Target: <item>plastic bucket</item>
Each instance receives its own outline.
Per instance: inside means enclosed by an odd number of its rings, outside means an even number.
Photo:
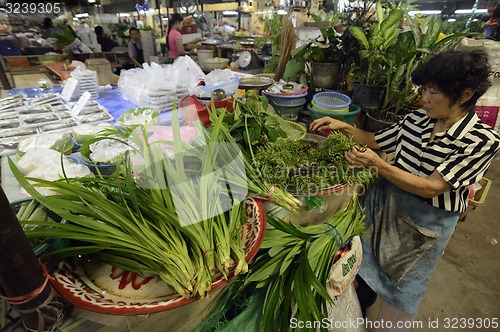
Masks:
[[[361,109],[358,105],[350,103],[348,112],[338,112],[324,111],[316,109],[310,103],[307,107],[311,114],[311,120],[313,120],[326,116],[339,120],[343,121],[350,124],[353,124],[355,120],[357,115],[360,113]]]
[[[298,116],[300,111],[302,111],[304,107],[303,107],[306,102],[306,98],[300,98],[298,99],[281,100],[279,99],[270,99],[269,101],[270,103],[273,107],[277,114],[282,115],[286,114],[290,115],[291,114]]]

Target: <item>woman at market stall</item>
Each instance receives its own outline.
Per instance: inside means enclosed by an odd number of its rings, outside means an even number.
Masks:
[[[167,33],[166,40],[167,41],[166,46],[168,50],[168,54],[170,63],[171,63],[180,56],[186,55],[190,54],[184,47],[182,39],[181,30],[183,26],[183,21],[184,19],[182,15],[178,13],[174,13],[169,20]]]
[[[493,129],[478,119],[474,111],[476,101],[490,87],[488,58],[484,51],[470,51],[451,51],[438,54],[412,72],[412,81],[423,88],[421,97],[424,107],[408,114],[400,121],[375,133],[370,133],[329,117],[314,120],[309,127],[311,131],[338,130],[347,135],[352,135],[357,142],[366,145],[368,149],[355,147],[346,153],[346,158],[353,167],[376,167],[381,179],[363,199],[367,229],[363,235],[363,261],[358,275],[362,278],[361,284],[366,284],[383,298],[378,319],[395,322],[413,321],[430,276],[434,270],[454,230],[460,215],[467,206],[468,186],[479,181],[488,169],[495,155],[500,150],[500,137]],[[373,149],[395,154],[392,163],[385,162]]]
[[[139,30],[136,28],[130,28],[129,33],[131,38],[128,43],[128,54],[132,62],[136,68],[142,68],[142,64],[144,63],[144,55],[142,47],[142,43]]]

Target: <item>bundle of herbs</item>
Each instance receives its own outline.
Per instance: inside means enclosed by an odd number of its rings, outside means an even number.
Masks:
[[[56,223],[43,221],[21,220],[21,222],[40,226],[26,233],[28,237],[63,238],[74,240],[77,245],[60,250],[71,255],[89,255],[93,258],[133,272],[158,275],[165,283],[186,298],[195,295],[205,296],[210,290],[213,280],[220,274],[227,278],[232,271],[235,275],[248,271],[240,229],[247,219],[242,203],[247,192],[244,163],[228,144],[219,144],[220,123],[210,137],[202,131],[198,141],[191,145],[181,140],[177,114],[174,110],[173,123],[173,140],[148,143],[146,129],[127,132],[129,140],[133,142],[142,156],[142,164],[132,165],[129,152],[125,155],[122,163],[117,164],[117,171],[108,177],[64,178],[56,182],[24,177],[13,162],[9,161],[11,169],[21,185],[38,202],[68,221],[68,223]],[[43,196],[38,192],[37,187],[50,187],[56,194],[52,196]],[[169,158],[161,148],[161,144],[169,144],[173,150],[174,158]],[[244,185],[233,185],[234,179],[243,179]]]
[[[198,130],[215,141],[226,142],[230,147],[242,146],[241,153],[246,173],[246,177],[239,177],[236,173],[228,178],[233,185],[241,187],[247,187],[250,195],[256,195],[260,198],[266,199],[274,202],[278,205],[292,212],[296,212],[302,203],[287,191],[275,186],[264,178],[256,168],[252,146],[260,139],[267,140],[267,135],[261,136],[263,128],[267,128],[268,132],[272,131],[272,127],[267,127],[256,119],[265,116],[255,105],[257,111],[254,115],[251,103],[243,107],[249,107],[251,113],[238,113],[237,109],[231,114],[225,109],[218,109],[209,113],[213,126],[207,129],[203,128],[198,121],[197,125]],[[241,137],[240,143],[243,141],[248,143],[238,145],[237,140]],[[255,126],[249,125],[249,121],[255,121]],[[228,117],[232,118],[235,122],[228,122]],[[244,102],[236,101],[243,106]],[[259,99],[251,99],[257,103]]]
[[[234,98],[234,105],[232,113],[223,108],[219,108],[210,113],[210,119],[212,123],[216,123],[218,118],[223,117],[222,122],[236,142],[238,142],[244,150],[249,152],[254,147],[259,146],[269,141],[274,142],[280,137],[290,139],[295,141],[300,139],[305,131],[299,130],[276,114],[267,114],[268,102],[266,97],[246,95],[243,98]]]
[[[376,173],[372,168],[350,168],[343,154],[352,147],[358,145],[353,139],[338,132],[333,132],[325,140],[318,142],[294,141],[280,138],[273,142],[269,142],[258,148],[255,154],[255,167],[266,182],[271,183],[285,190],[295,193],[314,193],[341,184],[367,184],[374,180]]]
[[[210,317],[194,331],[198,332],[213,331],[233,331],[236,326],[240,332],[255,331],[257,325],[260,331],[290,331],[290,319],[295,318],[301,321],[321,321],[327,317],[327,304],[334,304],[326,288],[330,270],[334,260],[335,253],[346,245],[351,238],[365,230],[364,219],[365,215],[359,206],[357,196],[353,195],[349,203],[330,218],[323,224],[301,227],[276,218],[268,217],[267,221],[272,227],[266,231],[260,254],[250,265],[250,273],[237,279],[222,305],[215,313],[215,317]],[[317,329],[304,329],[315,331]]]

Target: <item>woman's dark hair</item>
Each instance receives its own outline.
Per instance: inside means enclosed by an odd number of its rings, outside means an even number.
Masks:
[[[94,29],[96,35],[99,36],[103,34],[104,32],[103,27],[101,26],[96,26]]]
[[[483,50],[461,51],[449,51],[436,54],[426,62],[413,71],[412,76],[413,83],[419,85],[435,84],[438,89],[450,98],[450,106],[458,102],[466,88],[470,88],[474,91],[474,95],[466,102],[461,106],[470,111],[474,111],[474,107],[477,101],[487,90],[492,85],[488,79],[491,69],[489,64],[487,55]]]
[[[171,50],[169,48],[169,41],[168,43],[169,34],[172,28],[176,23],[181,22],[185,19],[183,17],[182,15],[178,13],[174,13],[169,20],[168,24],[168,28],[166,38],[166,46],[167,50]]]

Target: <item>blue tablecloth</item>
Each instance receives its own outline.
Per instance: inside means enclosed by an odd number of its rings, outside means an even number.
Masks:
[[[113,87],[112,89],[99,91],[99,98],[95,99],[94,100],[106,108],[116,121],[120,115],[131,108],[137,107],[138,106],[122,97],[117,87]],[[26,94],[30,98],[35,98],[40,97],[46,94],[55,93],[60,93],[63,88],[59,85],[54,85],[45,91],[39,88],[32,88],[12,89],[9,91],[9,95],[20,94]],[[165,125],[171,125],[171,111],[160,113],[160,124]]]

